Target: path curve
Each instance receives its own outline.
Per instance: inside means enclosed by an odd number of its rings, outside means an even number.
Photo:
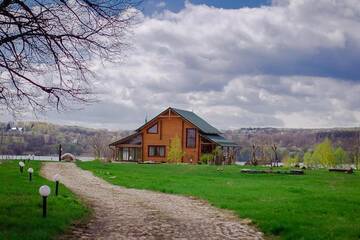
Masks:
[[[215,208],[203,201],[187,197],[154,192],[146,190],[129,189],[122,187],[113,185],[99,178],[94,176],[91,172],[82,170],[73,163],[44,163],[41,172],[43,176],[51,180],[57,172],[62,176],[62,183],[83,199],[94,210],[92,217],[86,224],[75,226],[65,235],[60,239],[176,239],[194,239],[198,240],[205,239],[263,239],[262,234],[253,227],[239,220],[236,216],[229,212]]]

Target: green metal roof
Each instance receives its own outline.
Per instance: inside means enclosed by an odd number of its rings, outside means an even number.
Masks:
[[[121,144],[129,140],[135,139],[139,134],[140,136],[140,133],[138,132],[134,132],[136,133],[133,133],[129,135],[122,138],[121,139],[109,144],[109,146],[115,146],[119,144]],[[134,144],[140,145],[142,144],[137,142]]]
[[[183,110],[174,108],[170,108],[174,111],[181,116],[194,125],[200,129],[203,133],[210,134],[220,134],[221,132],[219,130],[212,126],[200,117],[194,113],[190,111]]]
[[[235,143],[229,140],[228,140],[221,136],[216,134],[203,134],[200,136],[202,136],[215,143],[221,146],[228,147],[233,146],[237,146],[239,145]]]

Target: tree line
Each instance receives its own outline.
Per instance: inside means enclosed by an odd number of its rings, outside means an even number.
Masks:
[[[355,165],[358,169],[360,166],[360,160],[359,151],[354,153],[350,154],[346,151],[340,146],[334,147],[331,141],[327,138],[322,142],[318,144],[314,148],[314,150],[310,150],[305,153],[302,157],[298,155],[290,156],[286,156],[284,159],[284,164],[287,166],[297,166],[302,162],[306,167],[315,168],[324,167],[328,168],[335,167],[343,167],[349,165]]]

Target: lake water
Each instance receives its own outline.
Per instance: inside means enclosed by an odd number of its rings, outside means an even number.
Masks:
[[[245,166],[246,162],[235,162],[236,165]],[[279,161],[278,166],[283,166],[283,164],[284,163],[280,162]],[[268,166],[270,167],[270,164],[265,165]]]
[[[27,160],[29,159],[29,155],[0,155],[0,160],[14,159],[19,160]],[[32,156],[31,155],[30,160],[49,161],[58,161],[58,156]],[[94,160],[94,157],[80,156],[76,156],[76,160],[77,159],[81,161],[90,161]]]

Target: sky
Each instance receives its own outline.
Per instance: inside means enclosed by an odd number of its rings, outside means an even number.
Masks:
[[[213,0],[193,0],[191,1],[187,1],[194,5],[199,5],[203,4],[211,7],[229,9],[235,9],[247,7],[250,8],[259,7],[269,5],[271,5],[271,0]],[[187,2],[183,0],[168,0],[164,1],[160,0],[146,0],[139,8],[144,14],[150,16],[156,13],[161,13],[165,9],[169,11],[175,12],[177,13],[184,9]]]
[[[174,0],[163,1],[155,0],[148,0],[140,7],[139,22],[128,37],[131,47],[118,59],[124,59],[121,64],[93,62],[93,69],[96,74],[95,87],[99,101],[80,110],[70,110],[60,113],[53,111],[37,119],[63,124],[112,129],[135,129],[144,122],[145,117],[151,118],[169,106],[193,111],[221,130],[249,127],[310,128],[343,127],[360,127],[360,5],[358,0],[222,0],[194,0],[190,1]]]

